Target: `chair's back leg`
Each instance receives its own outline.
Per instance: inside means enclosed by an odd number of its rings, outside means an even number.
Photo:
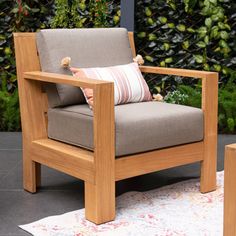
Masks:
[[[217,121],[218,101],[217,97],[218,97],[218,74],[213,74],[202,80],[202,108],[204,112],[204,155],[203,160],[201,163],[201,184],[200,189],[202,193],[213,191],[216,189],[216,181],[217,159]]]
[[[24,79],[24,73],[30,71],[40,71],[40,67],[39,60],[37,53],[35,38],[35,33],[15,33],[14,35],[15,53],[16,57],[17,75],[19,94],[20,103],[21,119],[22,126],[23,146],[23,172],[24,189],[30,192],[36,192],[36,185],[40,183],[40,164],[32,161],[31,157],[32,153],[31,146],[32,141],[38,139],[47,137],[46,122],[44,113],[45,105],[45,97],[42,92],[41,85],[40,83],[33,81],[28,81]]]

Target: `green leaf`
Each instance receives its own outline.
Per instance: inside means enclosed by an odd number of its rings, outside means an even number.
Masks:
[[[161,87],[159,86],[155,86],[156,91],[159,93],[161,92]]]
[[[152,41],[157,40],[157,36],[153,33],[149,34],[148,37],[149,41]]]
[[[187,50],[189,47],[189,41],[187,40],[185,41],[184,41],[182,45],[183,49]]]
[[[205,69],[203,70],[210,71],[210,67],[209,64],[204,64],[203,68]]]
[[[191,28],[187,28],[187,31],[190,33],[195,33],[195,30],[194,29],[190,27]]]
[[[219,27],[215,26],[212,28],[212,29],[210,34],[211,38],[216,38],[214,39],[219,38],[220,35],[218,29],[219,31]]]
[[[227,120],[227,124],[229,131],[233,132],[234,131],[235,123],[233,118],[228,118]]]
[[[141,32],[140,33],[139,32],[137,36],[139,37],[137,38],[145,38],[146,36],[146,32]]]
[[[219,45],[219,46],[223,48],[227,48],[228,46],[228,45],[225,40],[220,40]]]
[[[232,50],[228,47],[224,47],[223,50],[224,56],[227,57],[229,52]]]
[[[218,47],[213,51],[216,52],[220,52],[222,50],[220,49],[222,48]]]
[[[210,18],[206,18],[205,20],[205,24],[209,29],[212,25],[212,19]]]
[[[170,44],[169,43],[164,43],[163,45],[165,51],[166,49],[166,51],[170,49]]]
[[[162,16],[160,17],[158,17],[158,19],[162,24],[166,24],[167,22],[167,18]]]
[[[207,34],[204,38],[204,41],[207,46],[209,43],[209,36]]]
[[[216,14],[215,14],[211,16],[212,21],[218,21],[219,20],[219,16]]]
[[[14,13],[18,13],[19,9],[17,8],[13,8],[11,12]]]
[[[178,26],[177,24],[177,29],[181,32],[187,31],[186,30],[186,26],[183,24],[179,24]]]
[[[113,18],[114,23],[117,24],[119,23],[120,19],[121,18],[117,15],[116,14]]]
[[[165,61],[161,61],[160,64],[161,67],[165,67],[166,64]]]
[[[79,8],[83,11],[85,11],[86,7],[86,4],[84,3],[79,3]]]
[[[225,40],[226,40],[230,37],[229,36],[228,32],[224,31],[221,31],[220,33],[220,37]]]
[[[188,12],[189,12],[191,9],[192,11],[195,6],[197,2],[197,0],[184,0],[185,7],[185,11]]]
[[[169,28],[173,29],[175,26],[175,24],[173,23],[169,23],[167,24]]]
[[[229,24],[223,24],[225,25],[225,29],[230,30],[231,30],[231,28]]]
[[[149,56],[145,56],[145,59],[150,62],[153,62],[154,61],[153,57]]]
[[[165,59],[165,63],[168,63],[166,64],[171,63],[173,62],[173,59],[174,58],[170,57]]]
[[[201,41],[199,41],[196,45],[201,48],[205,48],[206,46],[205,42]]]
[[[214,64],[213,67],[215,71],[219,72],[221,70],[221,66],[216,64]]]
[[[170,7],[174,10],[176,10],[176,4],[172,2],[168,4],[170,5]]]
[[[4,51],[5,54],[8,55],[12,53],[12,51],[10,47],[6,47]]]
[[[148,17],[152,15],[152,12],[148,6],[147,8],[146,6],[145,11],[146,16],[148,16]]]
[[[147,19],[147,21],[149,25],[153,25],[154,23],[153,19],[150,17]]]
[[[208,0],[215,5],[217,4],[217,0]]]
[[[200,64],[201,63],[203,63],[204,59],[202,55],[194,55],[195,61]]]
[[[225,24],[222,22],[218,22],[218,27],[221,29],[225,29]]]
[[[197,31],[200,37],[205,37],[205,36],[207,33],[207,28],[205,26],[201,26],[203,27],[200,27]]]

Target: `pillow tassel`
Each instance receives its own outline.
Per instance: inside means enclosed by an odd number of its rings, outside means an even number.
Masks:
[[[62,59],[61,62],[61,67],[66,68],[64,69],[70,68],[70,67],[71,58],[70,57],[66,57]]]
[[[143,65],[144,64],[144,60],[142,56],[138,54],[134,59],[133,57],[133,61],[137,63],[139,65]]]

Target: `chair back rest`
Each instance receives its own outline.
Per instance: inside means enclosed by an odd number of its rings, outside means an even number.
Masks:
[[[69,70],[61,67],[60,64],[61,59],[68,56],[72,58],[71,66],[83,68],[94,67],[102,67],[118,65],[131,63],[133,60],[131,45],[134,44],[129,42],[129,35],[126,29],[122,28],[97,28],[95,29],[49,29],[38,31],[36,39],[38,52],[40,60],[41,70],[47,72],[65,74],[72,74]],[[49,84],[45,87],[48,95],[49,106],[52,107],[64,106],[84,103],[85,101],[84,97],[80,88],[59,84]]]

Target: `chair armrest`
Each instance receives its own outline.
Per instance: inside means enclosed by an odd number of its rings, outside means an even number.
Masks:
[[[195,70],[184,69],[172,68],[159,67],[147,66],[141,66],[139,67],[141,71],[141,72],[146,73],[162,74],[169,75],[173,75],[187,77],[197,78],[201,79],[209,77],[217,77],[218,72],[211,72]]]
[[[86,78],[81,78],[77,79],[72,76],[56,74],[37,71],[35,72],[28,72],[24,73],[25,85],[26,90],[31,92],[33,98],[35,95],[34,90],[36,86],[37,82],[44,82],[57,83],[75,86],[80,87],[84,87],[93,89],[94,99],[93,111],[94,143],[94,150],[95,164],[105,161],[111,161],[113,164],[113,160],[115,157],[115,136],[114,132],[115,128],[114,95],[114,82],[103,81]]]
[[[182,69],[170,68],[158,67],[144,66],[140,66],[140,70],[145,73],[163,74],[168,75],[172,75],[202,79],[202,108],[204,115],[204,143],[206,144],[204,150],[206,156],[216,156],[217,136],[217,125],[218,103],[218,73],[214,72],[210,72],[194,70]],[[207,148],[209,146],[215,148]],[[208,164],[210,165],[210,161]]]
[[[84,87],[94,89],[99,85],[108,84],[113,84],[113,82],[97,80],[88,78],[80,78],[78,79],[72,76],[68,75],[59,74],[36,71],[33,71],[35,72],[25,72],[24,74],[24,78],[28,80],[40,81],[42,82],[57,83],[69,85],[79,87]]]

